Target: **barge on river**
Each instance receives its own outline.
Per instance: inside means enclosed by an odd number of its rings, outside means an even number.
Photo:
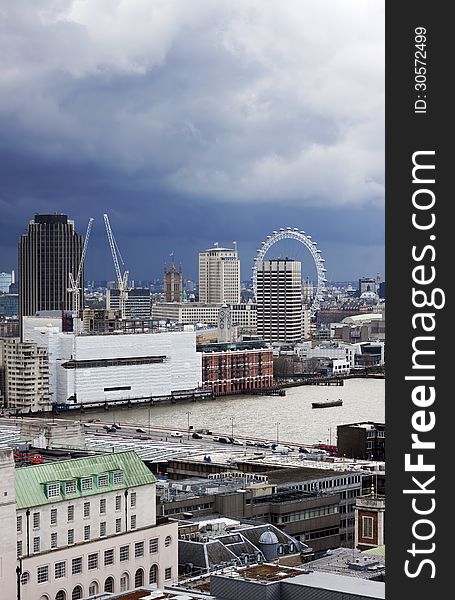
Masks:
[[[343,402],[342,399],[338,399],[338,400],[322,402],[313,402],[312,404],[312,408],[325,408],[329,407],[342,406]]]

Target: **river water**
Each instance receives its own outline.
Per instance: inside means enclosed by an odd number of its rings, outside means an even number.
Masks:
[[[274,440],[278,437],[280,441],[304,444],[312,444],[320,442],[336,444],[336,425],[366,420],[384,422],[385,414],[385,381],[381,379],[346,379],[343,386],[304,386],[286,389],[286,397],[274,396],[233,396],[193,402],[188,401],[175,404],[165,404],[149,407],[118,408],[114,411],[97,410],[87,413],[86,418],[98,418],[107,422],[136,423],[146,427],[150,425],[175,429],[186,430],[189,422],[194,429],[207,428],[215,433],[228,435],[263,438]],[[343,405],[339,407],[312,409],[312,401],[335,400],[339,398],[343,399]]]

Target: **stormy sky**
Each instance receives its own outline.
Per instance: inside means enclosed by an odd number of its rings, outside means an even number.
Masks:
[[[106,211],[133,280],[159,277],[166,257],[173,251],[188,278],[197,277],[197,252],[218,241],[225,246],[237,240],[242,263],[242,278],[249,277],[253,257],[262,240],[276,228],[289,226],[304,229],[316,239],[326,261],[328,279],[345,280],[384,271],[384,0],[94,0],[3,0],[0,13],[0,271],[17,268],[17,239],[35,213],[65,212],[75,219],[78,231],[83,234],[89,217],[95,217],[86,263],[87,278],[112,279],[114,275],[102,219]]]

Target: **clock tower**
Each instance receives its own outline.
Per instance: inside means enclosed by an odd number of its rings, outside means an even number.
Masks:
[[[218,342],[232,342],[232,331],[231,310],[225,301],[219,310],[218,317]]]

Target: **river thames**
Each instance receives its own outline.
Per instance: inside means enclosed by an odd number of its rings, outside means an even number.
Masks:
[[[375,421],[384,422],[385,414],[385,381],[381,379],[363,379],[346,379],[343,386],[303,386],[286,389],[286,397],[274,396],[231,396],[201,401],[138,407],[91,411],[86,413],[85,420],[97,418],[110,423],[114,420],[118,423],[133,423],[145,427],[149,426],[166,427],[183,431],[188,429],[188,423],[195,429],[206,428],[214,433],[246,437],[253,437],[277,440],[277,435],[280,441],[292,442],[301,444],[328,443],[336,444],[336,425],[360,421]],[[336,400],[343,399],[343,406],[317,409],[312,408],[312,401]]]

